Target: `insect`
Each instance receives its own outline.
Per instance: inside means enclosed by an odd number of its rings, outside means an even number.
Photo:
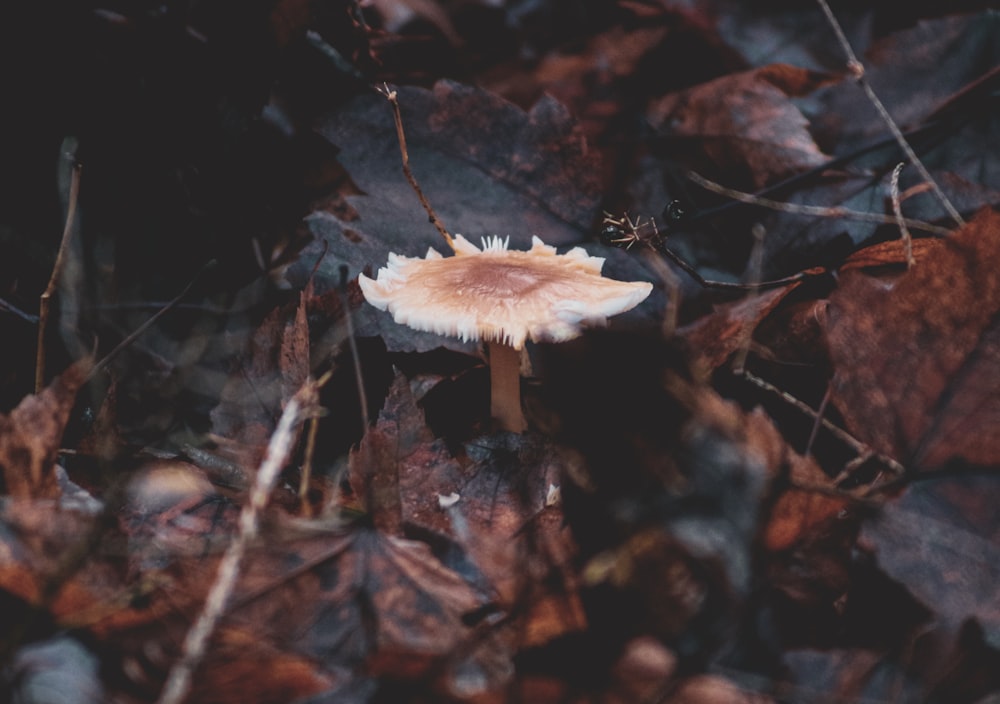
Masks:
[[[633,219],[626,212],[619,218],[605,210],[600,239],[603,244],[629,250],[637,243],[647,246],[673,262],[703,287],[717,289],[735,289],[742,290],[785,285],[803,279],[809,272],[804,272],[785,278],[748,284],[707,280],[677,254],[666,246],[666,234],[660,230],[652,218],[637,217]],[[663,214],[668,223],[679,221],[685,217],[685,212],[679,201],[674,200],[664,208]]]
[[[665,238],[652,218],[647,218],[644,222],[641,217],[631,219],[626,211],[621,217],[616,217],[605,210],[600,236],[601,242],[608,246],[614,246],[628,250],[638,243],[647,244],[655,248],[663,244]],[[678,200],[674,200],[664,208],[663,214],[668,223],[680,221],[686,213]]]

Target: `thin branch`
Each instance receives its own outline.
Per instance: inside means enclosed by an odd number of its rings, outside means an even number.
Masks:
[[[853,219],[881,224],[897,224],[897,218],[882,214],[854,210],[839,206],[816,206],[786,203],[765,198],[720,185],[694,172],[688,172],[687,176],[690,180],[706,189],[742,202],[784,212],[822,217]],[[902,221],[910,228],[942,236],[949,236],[952,230],[919,220],[905,219]]]
[[[40,297],[38,323],[35,380],[35,393],[39,393],[45,384],[46,347],[45,338],[50,309],[51,300],[61,276],[74,225],[79,192],[81,166],[76,162],[72,167],[65,223],[61,241],[51,275],[47,285]]]
[[[864,66],[857,57],[826,0],[817,0],[848,59],[847,68],[857,81],[891,132],[908,159],[918,170],[924,180],[930,184],[935,194],[949,215],[959,227],[964,226],[964,220],[934,180],[905,137],[866,79]]]
[[[2,310],[13,314],[25,321],[33,324],[38,323],[39,318],[20,309],[7,301],[3,299],[0,299],[0,310]]]
[[[237,534],[220,561],[216,577],[199,616],[188,632],[184,642],[181,657],[172,667],[158,702],[162,704],[180,704],[188,694],[193,673],[204,658],[209,640],[216,629],[235,588],[242,561],[249,545],[255,538],[259,529],[259,515],[267,503],[274,486],[293,448],[299,423],[312,409],[315,404],[316,389],[313,381],[307,381],[289,401],[271,438],[263,461],[258,471],[247,502],[240,512]]]
[[[888,456],[874,451],[871,447],[859,440],[849,433],[825,418],[818,412],[802,401],[761,378],[744,369],[741,375],[745,379],[764,390],[777,395],[790,405],[816,420],[831,434],[849,447],[859,456],[876,458],[895,473],[901,475],[905,473],[905,468],[899,462]]]
[[[417,195],[431,222],[443,237],[450,248],[455,251],[454,241],[432,207],[422,191],[410,168],[406,141],[399,104],[396,91],[390,91],[386,84],[381,88],[377,88],[378,92],[385,96],[391,105],[402,159],[402,169],[410,185]]]
[[[192,279],[177,296],[167,303],[131,333],[122,340],[103,358],[94,366],[88,378],[92,378],[96,373],[103,369],[123,350],[132,344],[158,320],[165,314],[176,306],[188,293],[204,272],[214,265],[215,261],[211,260]]]
[[[902,214],[899,187],[899,178],[901,170],[905,166],[905,162],[900,162],[894,169],[891,177],[890,192],[893,211],[897,222],[901,232],[901,236],[904,248],[904,252],[907,268],[912,267],[915,262],[913,251],[912,237],[907,226]]]

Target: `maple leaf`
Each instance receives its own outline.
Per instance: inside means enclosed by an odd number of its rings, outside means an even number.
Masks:
[[[936,251],[893,282],[869,277],[857,270],[846,271],[837,290],[831,295],[827,319],[827,336],[834,372],[830,396],[844,417],[850,431],[877,450],[915,468],[934,468],[956,459],[979,465],[1000,465],[1000,439],[993,431],[1000,419],[1000,268],[1000,215],[988,209],[979,212],[973,221],[940,243]]]
[[[386,535],[377,529],[298,524],[275,531],[247,564],[229,614],[232,622],[265,634],[281,648],[291,648],[325,663],[332,673],[337,666],[373,677],[417,681],[456,652],[456,647],[472,632],[466,618],[489,602],[482,593],[436,558],[427,544]]]

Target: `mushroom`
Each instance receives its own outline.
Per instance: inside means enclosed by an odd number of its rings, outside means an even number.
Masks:
[[[648,296],[653,286],[647,282],[621,282],[600,276],[604,258],[590,256],[581,248],[575,248],[562,255],[535,236],[528,251],[508,250],[509,238],[483,238],[481,250],[458,234],[454,238],[455,256],[445,257],[430,248],[425,258],[412,258],[390,253],[386,267],[379,270],[376,280],[360,274],[359,283],[366,300],[378,309],[390,311],[396,322],[418,330],[458,337],[463,340],[484,340],[488,346],[491,383],[491,414],[505,431],[522,432],[527,427],[520,402],[520,352],[527,341],[564,341],[579,336],[582,324],[603,325],[608,317],[631,309]]]

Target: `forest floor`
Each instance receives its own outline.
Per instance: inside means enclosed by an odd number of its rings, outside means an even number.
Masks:
[[[1000,693],[1000,157],[1000,14],[986,2],[914,3],[811,3],[657,0],[369,0],[273,0],[261,3],[203,1],[157,4],[30,3],[0,10],[6,111],[0,132],[0,489],[0,702],[568,702],[989,702]],[[491,417],[491,364],[501,357],[436,309],[399,323],[358,281],[419,257],[498,259],[496,251],[452,254],[447,243],[459,232],[474,245],[501,236],[510,251],[548,245],[560,271],[603,263],[602,274],[652,291],[622,315],[581,310],[581,300],[556,300],[556,328],[531,330],[519,364],[525,432]],[[427,303],[455,309],[468,291],[437,280]],[[492,309],[511,303],[493,289]]]

